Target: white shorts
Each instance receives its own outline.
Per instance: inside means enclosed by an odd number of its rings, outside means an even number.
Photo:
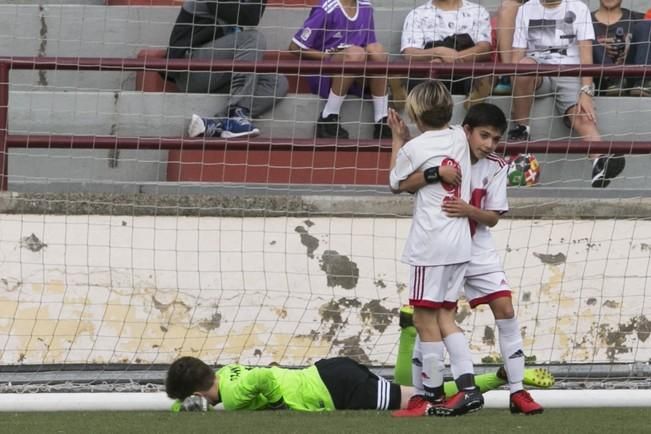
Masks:
[[[463,288],[463,281],[468,263],[435,266],[410,266],[410,305],[417,307],[435,309],[443,308],[448,309],[455,309]]]
[[[511,291],[505,273],[501,271],[466,277],[465,280],[465,294],[472,309],[481,304],[486,304],[498,298],[505,297],[511,297]]]

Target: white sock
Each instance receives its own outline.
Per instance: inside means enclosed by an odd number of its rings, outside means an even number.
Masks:
[[[324,108],[322,112],[322,117],[325,118],[330,115],[333,114],[339,115],[343,103],[346,96],[340,96],[335,94],[331,89],[327,100]]]
[[[431,394],[434,389],[441,388],[438,392],[439,396],[431,396],[429,397],[439,398],[443,396],[442,385],[443,385],[444,353],[445,347],[443,342],[421,342],[420,344],[422,355],[422,383],[425,395]]]
[[[507,375],[510,392],[513,393],[523,389],[523,383],[525,364],[524,354],[522,350],[523,343],[518,322],[515,317],[510,319],[506,319],[496,320],[499,336],[498,336],[502,357]]]
[[[388,99],[389,101],[388,94],[383,96],[372,96],[374,111],[374,122],[376,123],[380,122],[383,118],[388,116]]]
[[[416,389],[417,393],[422,393],[423,389],[422,376],[422,371],[423,367],[422,362],[422,357],[421,344],[419,336],[416,336],[416,338],[413,350],[412,361],[412,386]]]
[[[450,356],[450,361],[453,378],[457,379],[459,377],[464,374],[469,374],[474,375],[474,369],[472,359],[472,355],[470,351],[468,343],[463,333],[458,332],[449,335],[444,338],[445,346]]]

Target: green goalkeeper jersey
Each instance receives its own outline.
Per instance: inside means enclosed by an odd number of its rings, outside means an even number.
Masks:
[[[257,410],[269,408],[270,404],[278,403],[281,399],[290,409],[302,411],[330,411],[335,409],[332,399],[315,366],[302,369],[287,369],[275,367],[265,368],[248,367],[235,364],[231,364],[223,367],[216,372],[220,400],[223,404],[225,410]]]

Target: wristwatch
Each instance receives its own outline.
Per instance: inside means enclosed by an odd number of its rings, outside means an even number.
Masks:
[[[595,92],[595,88],[594,84],[589,84],[591,85],[585,85],[580,88],[580,93],[584,93],[589,96],[592,97],[594,96]]]

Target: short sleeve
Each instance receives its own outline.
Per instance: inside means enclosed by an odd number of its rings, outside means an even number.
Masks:
[[[305,21],[302,28],[297,31],[292,40],[295,44],[304,49],[312,49],[320,51],[324,51],[323,45],[327,15],[325,11],[320,7],[314,7]]]
[[[403,26],[401,38],[401,52],[408,48],[423,48],[425,44],[425,41],[423,29],[417,25],[417,10],[412,10],[406,17]]]
[[[577,13],[576,29],[577,35],[577,41],[595,40],[595,35],[594,28],[592,20],[588,7],[583,4],[580,4],[580,13],[581,14]]]
[[[517,13],[516,17],[514,33],[513,42],[513,48],[527,48],[528,44],[527,38],[528,32],[528,27],[526,14],[524,6],[520,6]]]
[[[486,197],[484,201],[484,210],[495,211],[503,213],[509,210],[507,195],[507,182],[508,164],[506,164],[498,170],[488,184]]]
[[[490,21],[490,16],[488,12],[484,7],[480,7],[479,16],[479,21],[477,25],[477,33],[475,39],[475,43],[484,42],[492,43],[492,39],[491,35],[492,33]]]
[[[404,147],[399,150],[394,168],[390,171],[390,186],[392,190],[399,190],[400,186],[400,182],[406,179],[409,175],[415,171],[412,162],[407,153]]]

